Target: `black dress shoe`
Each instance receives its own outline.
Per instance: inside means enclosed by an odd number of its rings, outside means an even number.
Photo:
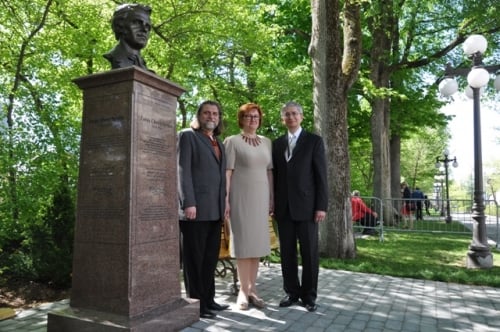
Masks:
[[[305,304],[305,308],[310,312],[313,312],[317,310],[317,306],[314,302],[310,302]]]
[[[363,235],[367,235],[374,236],[379,235],[376,233],[378,232],[372,229],[365,229],[362,233]]]
[[[211,311],[207,309],[200,311],[200,318],[214,319],[216,316],[216,314]]]
[[[288,296],[281,300],[281,302],[279,304],[280,307],[288,307],[294,304],[298,303],[298,298],[290,297],[292,296]]]
[[[214,303],[208,305],[208,309],[211,310],[220,311],[225,310],[229,308],[229,305],[225,304],[222,304],[222,305],[215,302],[212,302]]]

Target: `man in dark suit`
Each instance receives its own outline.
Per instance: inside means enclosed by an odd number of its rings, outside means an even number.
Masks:
[[[281,114],[282,120],[288,130],[287,134],[276,139],[273,143],[273,156],[275,215],[278,225],[281,261],[284,289],[287,295],[280,303],[280,307],[286,307],[298,303],[299,297],[308,311],[316,311],[316,303],[319,266],[318,239],[318,223],[325,219],[328,202],[327,176],[325,150],[323,141],[320,136],[302,130],[303,111],[301,106],[294,102],[289,102],[282,107]],[[300,282],[298,275],[297,240],[300,246],[300,253],[302,261],[302,281]]]
[[[221,133],[222,125],[222,112],[219,104],[212,101],[205,101],[198,108],[197,115],[190,128],[182,130],[178,136],[178,191],[180,203],[180,227],[182,238],[181,242],[184,279],[187,296],[200,300],[200,318],[216,318],[214,311],[228,309],[228,305],[217,304],[214,300],[215,294],[215,272],[219,254],[222,221],[227,214],[225,203],[226,191],[226,161],[223,144],[217,137]]]
[[[418,188],[420,187],[416,187],[414,191],[412,192],[411,197],[413,200],[412,205],[413,203],[416,209],[416,220],[423,220],[423,203],[425,199],[423,192]]]

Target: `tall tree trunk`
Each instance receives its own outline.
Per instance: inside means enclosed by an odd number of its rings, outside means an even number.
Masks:
[[[384,200],[391,197],[391,167],[389,134],[390,122],[390,102],[387,96],[377,96],[371,100],[372,112],[371,124],[372,128],[371,137],[372,137],[374,170],[374,182],[373,195]],[[370,28],[372,32],[372,50],[370,56],[371,61],[370,70],[370,78],[376,88],[388,88],[391,73],[389,65],[391,62],[391,33],[394,26],[393,9],[392,0],[379,0],[375,9],[378,13],[373,18]],[[392,212],[392,205],[386,205],[384,208],[383,220],[391,220]]]
[[[390,177],[391,179],[391,166],[389,136],[389,129],[390,121],[388,101],[383,99],[376,99],[372,104],[372,116],[371,120],[372,132],[373,159],[374,167],[373,196],[380,198],[386,203],[385,199],[390,198],[391,194]],[[389,220],[391,217],[391,211],[392,209],[390,205],[385,205],[383,211],[384,213],[383,220]]]
[[[398,135],[392,135],[390,142],[391,168],[391,192],[393,198],[399,198],[401,189],[401,162],[400,164],[401,156],[401,137]],[[401,202],[397,200],[392,202],[392,209],[393,213],[390,215],[390,219],[385,218],[384,223],[391,225],[393,225],[395,220],[393,218],[395,214],[399,215],[399,211],[401,211]],[[385,206],[390,208],[390,203]]]
[[[350,197],[350,171],[348,147],[347,114],[347,94],[357,76],[360,62],[361,43],[360,10],[358,3],[346,0],[344,10],[344,36],[341,38],[340,16],[341,12],[338,1],[319,0],[312,0],[312,36],[309,51],[313,64],[314,86],[313,94],[315,127],[318,133],[324,137],[328,163],[329,202],[327,219],[320,227],[320,250],[321,254],[328,257],[343,258],[355,258],[356,251],[352,227]],[[344,53],[342,57],[342,40],[344,40]]]

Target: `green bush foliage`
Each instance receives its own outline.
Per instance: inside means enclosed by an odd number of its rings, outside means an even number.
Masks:
[[[53,196],[52,200],[41,218],[33,218],[24,231],[22,237],[18,237],[2,243],[2,249],[0,253],[0,273],[3,273],[5,278],[11,278],[31,280],[52,285],[59,288],[68,287],[71,283],[72,258],[75,216],[75,207],[73,195],[69,187],[65,182],[61,181]]]

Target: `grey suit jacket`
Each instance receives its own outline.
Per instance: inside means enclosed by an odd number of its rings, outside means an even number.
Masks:
[[[318,210],[327,211],[328,200],[327,168],[324,144],[321,137],[303,130],[297,140],[291,159],[287,162],[285,158],[285,150],[287,149],[288,139],[287,134],[276,139],[273,143],[273,158],[275,213],[277,219],[280,220],[285,214],[288,207],[290,211],[290,215],[293,220],[303,221],[312,220],[314,217],[314,212]]]
[[[184,212],[184,208],[192,206],[196,206],[197,210],[197,220],[207,221],[220,220],[224,218],[226,187],[226,159],[223,143],[217,138],[216,138],[221,154],[220,161],[217,157],[208,137],[202,133],[189,128],[179,132],[178,137],[177,155],[178,167],[178,180],[179,212],[181,220],[185,219]]]

